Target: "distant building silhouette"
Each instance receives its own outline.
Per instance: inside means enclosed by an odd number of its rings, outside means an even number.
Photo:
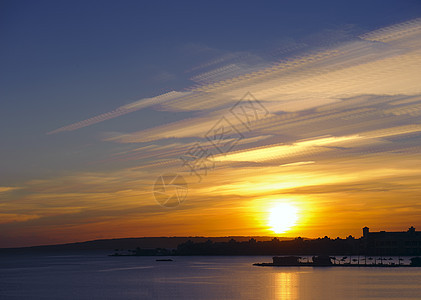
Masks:
[[[363,227],[363,236],[361,240],[364,253],[368,255],[403,255],[401,256],[421,255],[421,232],[415,230],[415,228],[411,226],[407,231],[401,232],[388,232],[384,231],[376,232],[370,232],[368,227]]]
[[[351,256],[421,256],[421,232],[417,232],[414,227],[410,227],[406,232],[388,232],[384,231],[376,232],[370,232],[369,227],[364,227],[362,238],[356,238],[349,236],[344,239],[339,237],[332,239],[326,236],[322,238],[312,239],[308,239],[299,237],[292,239],[283,239],[281,240],[277,238],[256,240],[255,238],[237,237],[239,240],[229,237],[207,239],[203,238],[182,238],[184,241],[178,244],[176,248],[172,248],[168,249],[160,247],[142,247],[138,246],[135,250],[120,251],[116,250],[115,256],[124,255],[177,255],[181,256],[202,255],[268,255],[283,256],[274,260],[274,263],[278,265],[301,265],[297,260],[298,255],[314,256],[317,257],[313,264],[322,265],[328,265],[331,257],[341,255],[343,258],[339,260],[344,264],[347,257],[349,257],[349,264],[352,264],[351,260]],[[421,258],[413,260],[413,265],[421,265]],[[368,257],[362,258],[366,262]],[[384,261],[381,257],[381,265]],[[334,261],[338,260],[334,257]],[[359,257],[357,261],[359,265]]]

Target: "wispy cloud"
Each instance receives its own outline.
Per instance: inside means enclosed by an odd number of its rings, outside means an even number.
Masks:
[[[147,107],[158,104],[167,109],[176,110],[205,110],[214,109],[234,104],[241,96],[250,91],[260,100],[272,102],[268,105],[272,113],[287,110],[300,111],[307,106],[299,101],[312,102],[312,108],[345,98],[367,94],[395,95],[400,94],[412,95],[421,94],[421,88],[418,79],[421,66],[420,38],[421,34],[421,21],[417,19],[406,23],[362,35],[359,40],[351,40],[329,49],[306,55],[269,66],[265,62],[249,64],[250,55],[244,57],[235,64],[224,65],[212,71],[195,76],[201,85],[190,88],[188,92],[172,92],[155,97],[140,100],[120,107],[110,112],[51,131],[49,134],[78,129],[123,115]],[[252,68],[240,66],[242,60],[244,65],[253,65]]]
[[[231,234],[247,234],[245,227],[257,234],[268,234],[263,215],[269,204],[279,201],[291,201],[301,208],[305,221],[289,234],[310,235],[336,226],[338,236],[344,228],[356,228],[387,218],[391,224],[419,222],[421,215],[419,200],[421,121],[421,20],[417,19],[345,40],[320,50],[309,49],[308,53],[268,65],[257,57],[233,55],[200,67],[207,70],[193,78],[198,85],[181,92],[173,92],[127,104],[107,113],[51,131],[49,134],[75,130],[152,106],[169,111],[192,111],[184,119],[147,129],[111,133],[102,140],[120,148],[107,158],[91,165],[103,169],[91,172],[81,171],[54,177],[29,181],[22,185],[25,191],[13,201],[1,203],[2,229],[18,233],[30,227],[34,235],[42,234],[42,228],[54,226],[55,234],[68,234],[77,228],[92,233],[106,230],[111,234],[123,230],[129,235],[148,235],[161,234],[171,226],[168,234],[226,234],[226,220],[232,221]],[[209,151],[215,150],[211,141],[205,137],[221,118],[226,118],[242,136],[234,147],[223,153],[214,151],[212,158],[215,166],[200,183],[189,169],[184,168],[180,157],[197,143]],[[188,200],[175,210],[164,210],[156,204],[151,192],[157,176],[167,172],[183,174],[190,185]],[[247,126],[229,111],[249,91],[269,112]],[[0,193],[14,191],[14,187],[0,187]],[[113,162],[117,168],[105,170],[104,164]]]
[[[142,99],[123,106],[121,106],[110,112],[104,113],[99,115],[76,123],[62,127],[52,131],[51,131],[46,134],[53,134],[67,131],[71,131],[79,129],[95,124],[121,116],[141,109],[155,105],[160,104],[166,101],[172,101],[178,98],[190,95],[190,92],[179,92],[173,91],[168,93],[161,95],[155,97]]]
[[[12,191],[21,189],[21,187],[1,187],[0,185],[0,193],[4,193]]]

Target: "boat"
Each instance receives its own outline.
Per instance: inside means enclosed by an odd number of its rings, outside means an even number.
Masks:
[[[156,259],[156,261],[174,261],[171,259]]]

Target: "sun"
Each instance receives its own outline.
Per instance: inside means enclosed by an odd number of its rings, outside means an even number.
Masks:
[[[298,209],[294,206],[288,203],[278,203],[269,210],[268,224],[271,228],[272,231],[278,234],[280,233],[284,233],[288,231],[295,225],[298,220]]]

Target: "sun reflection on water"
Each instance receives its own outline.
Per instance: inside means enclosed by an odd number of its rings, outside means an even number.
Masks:
[[[292,299],[299,299],[299,273],[295,272],[281,272],[275,274],[275,293],[276,299],[283,299],[281,300],[287,299],[291,300]]]

